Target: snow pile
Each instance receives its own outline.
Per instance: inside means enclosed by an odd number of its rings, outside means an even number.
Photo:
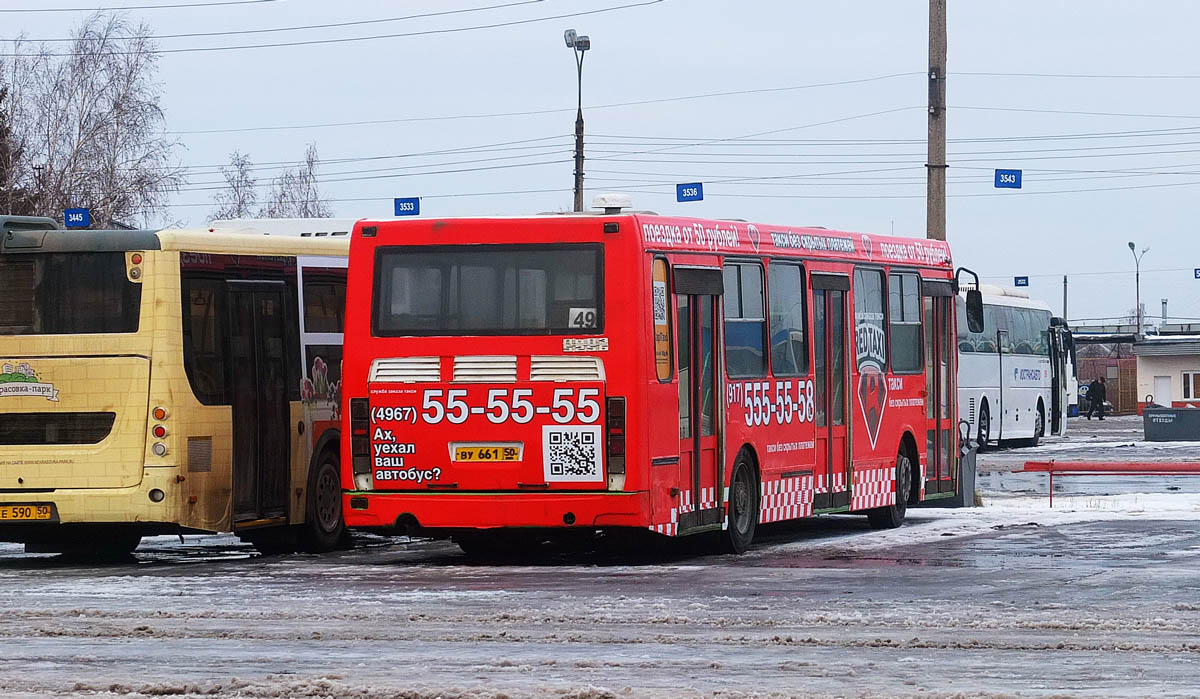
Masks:
[[[969,537],[987,533],[993,530],[1022,526],[1050,526],[1094,521],[1132,519],[1147,520],[1200,520],[1200,494],[1133,494],[1086,496],[1055,495],[1054,509],[1049,508],[1049,496],[984,496],[983,507],[956,509],[909,509],[905,525],[897,529],[887,530],[864,529],[858,533],[841,532],[835,541],[804,539],[757,548],[750,555],[762,555],[807,550],[821,550],[832,546],[843,552],[866,551],[937,541],[953,537]]]

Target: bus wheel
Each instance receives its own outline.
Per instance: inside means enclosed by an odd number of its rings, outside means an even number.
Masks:
[[[740,455],[735,465],[730,485],[728,524],[724,545],[727,551],[740,554],[748,550],[753,540],[759,515],[758,510],[759,503],[757,481],[752,467],[744,455]]]
[[[310,477],[302,537],[303,549],[309,552],[325,552],[337,548],[343,541],[346,535],[342,509],[342,496],[339,458],[332,450],[326,450],[322,454]]]
[[[1035,424],[1034,435],[1029,441],[1029,446],[1038,446],[1042,437],[1045,435],[1045,426],[1046,424],[1044,406],[1039,402],[1037,409],[1037,414]]]
[[[897,528],[903,523],[906,514],[908,497],[911,491],[912,479],[912,462],[902,445],[898,452],[896,462],[896,496],[894,505],[869,510],[867,514],[870,525],[875,529]]]
[[[987,403],[985,400],[981,405],[978,420],[978,451],[984,451],[990,438],[990,414]]]

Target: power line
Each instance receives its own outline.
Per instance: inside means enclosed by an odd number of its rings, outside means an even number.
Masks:
[[[451,174],[558,164],[571,161],[560,159],[523,163],[510,163],[502,165],[492,165],[480,167],[435,170],[418,172],[401,172],[383,175],[367,175],[357,176],[353,171],[330,173],[335,175],[348,174],[356,176],[340,178],[318,177],[316,181],[320,184],[359,181],[445,174]],[[218,191],[228,189],[227,183],[218,181],[198,183],[194,186],[182,186],[179,191]],[[457,163],[435,164],[409,167],[439,167],[452,164],[470,164],[488,161],[487,160],[463,161]],[[254,186],[259,187],[272,186],[272,182],[256,182]],[[409,168],[386,168],[383,170],[396,170]],[[572,151],[561,151],[566,155]],[[552,155],[550,154],[535,154],[540,155]]]
[[[477,153],[500,152],[512,150],[541,149],[556,147],[563,147],[564,144],[544,143],[540,145],[527,145],[558,139],[570,138],[569,134],[542,137],[426,151],[365,156],[349,156],[337,158],[320,158],[318,166],[358,162],[369,162],[383,160]],[[229,161],[224,163],[183,165],[176,167],[150,168],[154,169],[213,170],[213,172],[192,174],[216,174],[233,166]],[[303,164],[303,159],[295,160],[251,162],[251,169],[255,171],[266,169],[283,169]]]
[[[155,40],[186,38],[217,37],[238,35],[263,34],[320,29],[329,29],[397,22],[410,20],[494,10],[544,2],[546,0],[520,0],[502,4],[471,8],[463,8],[393,17],[342,22],[256,29],[153,35],[144,38]],[[70,43],[77,40],[74,36],[36,39],[20,38],[0,40],[5,41],[37,43]]]
[[[1200,75],[1184,74],[1080,74],[1076,73],[996,72],[968,71],[953,71],[948,74],[954,76],[989,77],[1051,78],[1080,79],[1130,79],[1147,80],[1200,79]]]
[[[245,132],[376,125],[417,122],[516,117],[568,113],[575,113],[576,107],[501,112],[403,117],[386,119],[283,125],[178,131],[166,132],[177,135],[194,135]],[[864,78],[777,87],[715,92],[584,106],[587,111],[635,106],[750,94],[791,91],[874,82],[909,75],[913,73],[895,73]]]
[[[1004,196],[1032,196],[1058,194],[1103,192],[1200,185],[1200,180],[1187,182],[1076,189],[1044,190],[1040,191],[1028,190],[1015,190],[1011,192],[963,194],[947,194],[950,198],[970,198]],[[829,194],[766,194],[744,193],[721,193],[713,191],[714,196],[738,198],[789,199],[821,199],[828,200],[841,199],[854,200],[871,199],[875,200],[890,199],[925,199],[925,194],[874,194],[870,195],[856,194],[845,195]],[[669,195],[670,192],[649,191],[636,189],[635,187],[656,186],[672,187],[675,185],[639,185],[628,187],[617,187],[611,188],[630,192],[662,196]]]
[[[421,199],[458,198],[463,197],[512,195],[571,192],[572,188],[549,188],[545,189],[536,189],[455,193],[447,193],[427,195],[421,195]],[[335,203],[391,202],[393,197],[387,196],[378,196],[374,197],[328,198],[322,198],[322,201]],[[175,204],[169,205],[169,208],[188,208],[201,207],[214,208],[217,204],[211,202],[196,202]]]
[[[1020,276],[1027,276],[1031,278],[1052,278],[1061,279],[1062,276],[1074,277],[1087,276],[1108,276],[1120,274],[1134,274],[1135,270],[1116,270],[1108,271],[1065,272],[1038,274],[1026,274]],[[1145,269],[1141,270],[1141,274],[1155,273],[1193,272],[1193,268],[1161,268],[1159,269]],[[1015,275],[997,275],[987,276],[981,275],[981,279],[1003,279],[1010,278]]]
[[[1149,138],[1161,136],[1191,135],[1200,133],[1200,127],[1172,127],[1160,129],[1148,129],[1060,134],[1048,134],[1024,136],[989,137],[948,139],[948,143],[976,143],[1115,138]],[[924,144],[926,139],[739,139],[729,145],[743,145],[769,147],[784,145],[893,145]],[[595,134],[592,139],[600,138],[623,139],[634,141],[654,141],[669,142],[698,140],[698,137],[656,136],[609,134]]]
[[[210,2],[192,2],[177,4],[159,4],[106,7],[77,7],[55,8],[10,8],[0,9],[0,13],[50,13],[73,12],[100,12],[115,11],[173,9],[218,7],[223,6],[259,4],[277,2],[280,0],[219,0]]]
[[[1200,115],[1175,115],[1132,113],[1106,112],[1048,109],[975,106],[958,106],[949,108],[955,110],[995,111],[1010,112],[1039,113],[1071,115],[1098,116],[1145,118],[1181,119],[1200,119]]]
[[[916,109],[925,109],[920,106],[908,106],[882,110],[793,126],[753,133],[735,137],[710,139],[696,142],[682,144],[632,153],[626,153],[635,155],[648,154],[657,154],[669,151],[696,146],[701,146],[733,140],[758,137],[802,129],[833,124]],[[600,160],[620,160],[613,157],[592,158],[593,161]]]
[[[562,19],[574,18],[658,4],[665,0],[643,0],[643,1],[608,7],[548,16],[469,26],[354,37],[328,38],[286,42],[221,46],[173,48],[157,49],[156,54],[177,54],[322,45],[338,44],[378,40],[449,34],[530,24]],[[57,57],[73,57],[84,55],[76,52],[49,52],[41,55]],[[117,56],[135,55],[139,52],[127,51],[107,51],[104,55]],[[26,58],[28,54],[7,53],[0,56],[8,58]]]

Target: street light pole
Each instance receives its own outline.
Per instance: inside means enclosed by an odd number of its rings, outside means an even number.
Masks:
[[[1141,336],[1143,329],[1143,319],[1142,308],[1140,302],[1140,260],[1149,249],[1149,246],[1142,249],[1140,253],[1138,252],[1134,242],[1130,241],[1128,246],[1135,259],[1135,310],[1137,321],[1136,336]]]
[[[585,53],[590,47],[590,38],[585,35],[580,37],[574,29],[565,31],[564,37],[567,47],[572,49],[576,59],[578,84],[577,103],[577,117],[575,126],[574,185],[574,212],[583,212],[583,182],[584,174],[583,170],[584,152],[584,122],[582,110],[582,67]]]

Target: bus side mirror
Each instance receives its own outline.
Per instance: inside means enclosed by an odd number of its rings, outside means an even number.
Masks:
[[[968,329],[972,333],[982,333],[984,330],[984,314],[982,294],[978,289],[967,290],[965,307],[967,318]]]

